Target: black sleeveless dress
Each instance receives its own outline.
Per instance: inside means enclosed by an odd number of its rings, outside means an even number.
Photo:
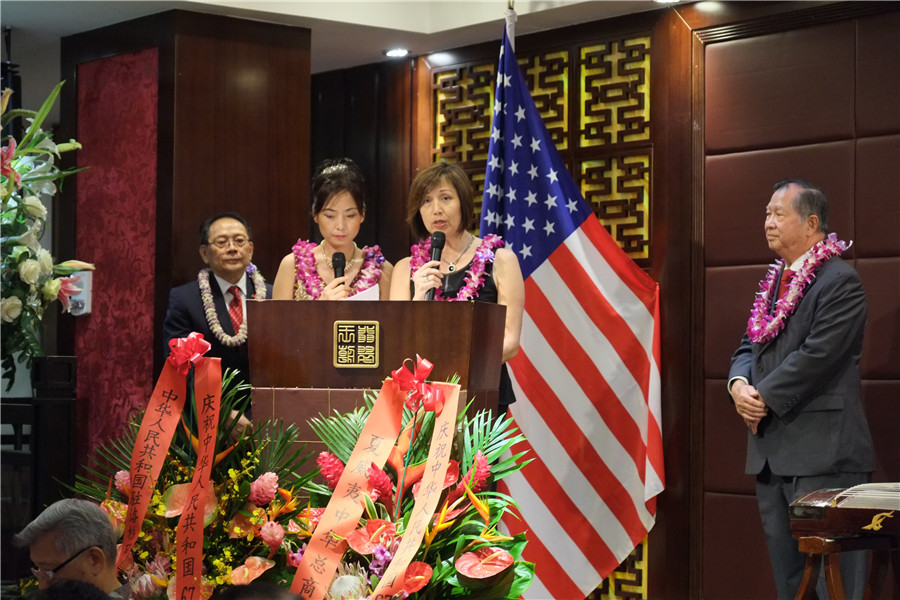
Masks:
[[[472,267],[472,261],[464,267],[459,268],[450,273],[444,273],[441,292],[444,298],[455,297],[465,284],[466,273]],[[474,300],[480,302],[498,303],[498,292],[493,276],[493,262],[486,262],[485,267],[485,273],[483,285]],[[501,365],[501,378],[499,386],[499,414],[505,414],[509,405],[516,401],[506,363]],[[411,295],[414,287],[410,280]]]

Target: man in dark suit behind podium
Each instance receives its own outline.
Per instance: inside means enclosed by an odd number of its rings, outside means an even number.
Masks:
[[[875,466],[872,440],[862,405],[859,365],[868,306],[858,273],[839,256],[848,246],[827,231],[828,202],[822,190],[803,180],[785,180],[777,184],[766,210],[765,231],[769,247],[782,258],[773,265],[757,294],[746,333],[732,359],[728,386],[735,408],[749,429],[746,473],[756,475],[756,494],[780,600],[794,599],[802,577],[804,558],[790,532],[789,503],[806,493],[825,488],[844,488],[869,482]],[[860,598],[865,580],[866,555],[857,552],[841,555],[841,570],[848,598]],[[828,597],[822,581],[817,589],[821,600]]]
[[[246,321],[246,298],[259,299],[271,298],[272,288],[262,278],[251,261],[253,253],[252,232],[245,219],[236,212],[224,212],[207,219],[200,227],[200,255],[207,267],[199,272],[198,279],[175,288],[170,292],[168,309],[163,326],[163,337],[166,356],[169,351],[169,340],[186,336],[193,332],[201,333],[212,345],[207,355],[221,358],[223,371],[228,368],[239,370],[243,381],[250,382]]]

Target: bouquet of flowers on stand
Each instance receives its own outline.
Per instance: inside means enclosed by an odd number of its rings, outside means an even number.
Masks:
[[[526,542],[524,534],[509,537],[498,529],[500,519],[514,510],[514,499],[493,489],[493,483],[523,467],[522,453],[512,453],[512,446],[524,440],[505,415],[495,419],[489,410],[467,417],[458,405],[459,385],[427,382],[431,364],[420,358],[414,371],[401,367],[386,380],[379,395],[366,394],[363,407],[349,413],[311,419],[311,426],[329,449],[318,456],[318,468],[301,473],[305,459],[295,426],[272,422],[254,425],[253,432],[236,435],[234,414],[246,410],[249,386],[233,384],[233,371],[222,377],[217,358],[208,371],[199,359],[209,346],[198,333],[178,341],[182,358],[180,376],[164,370],[142,417],[131,421],[122,436],[99,448],[86,475],[79,475],[72,491],[102,505],[121,537],[117,564],[137,600],[174,600],[184,595],[203,600],[222,588],[257,581],[277,584],[308,600],[333,599],[408,598],[442,600],[451,598],[518,599],[533,581],[534,565],[520,559]],[[193,559],[184,541],[189,534],[202,541]],[[15,595],[28,596],[37,586],[34,581],[21,583]],[[195,384],[184,403],[172,403],[191,379]],[[211,423],[207,410],[218,407],[218,424]],[[202,366],[189,378],[188,359]],[[167,445],[147,445],[155,439],[172,439]]]
[[[519,598],[534,578],[534,565],[520,560],[526,542],[524,534],[510,537],[498,530],[500,519],[515,507],[513,498],[493,490],[495,482],[523,467],[522,454],[510,454],[511,447],[524,440],[505,415],[495,418],[490,411],[482,411],[469,418],[453,404],[443,405],[447,397],[424,380],[431,365],[419,357],[415,370],[397,369],[392,376],[404,392],[401,427],[395,443],[391,446],[383,468],[372,462],[364,472],[365,485],[342,487],[343,478],[361,447],[380,437],[366,437],[378,401],[368,396],[364,407],[349,413],[313,419],[310,424],[329,449],[316,459],[325,483],[308,484],[312,500],[321,507],[312,509],[312,526],[319,526],[326,510],[347,489],[356,491],[355,500],[365,505],[360,517],[347,536],[331,535],[330,542],[339,545],[340,561],[327,589],[316,595],[313,584],[298,573],[293,590],[305,598],[358,599],[381,597],[429,599],[470,598]],[[426,480],[430,472],[439,468],[442,456],[446,458],[446,470],[437,486]],[[422,518],[423,496],[434,493],[437,507]],[[386,586],[394,561],[402,558],[409,566],[393,570],[401,574]],[[423,540],[405,548],[406,537],[416,534]],[[449,437],[442,435],[448,421],[453,424]]]
[[[203,505],[204,523],[201,598],[207,598],[219,587],[248,583],[264,574],[265,579],[287,585],[296,563],[292,558],[300,549],[303,539],[300,535],[309,519],[309,508],[302,503],[298,493],[314,474],[313,470],[301,471],[306,460],[296,427],[275,422],[258,423],[251,432],[237,436],[232,411],[243,412],[249,401],[247,384],[233,385],[234,371],[228,371],[224,377],[220,416],[210,477],[212,485]],[[186,409],[170,446],[135,543],[120,568],[131,585],[134,599],[175,598],[176,535],[179,518],[189,501],[192,475],[197,465],[197,414]],[[137,418],[131,422],[122,436],[99,449],[87,476],[79,476],[73,492],[101,503],[122,536],[132,485],[129,468],[140,424]]]
[[[19,109],[6,112],[12,90],[4,89],[0,101],[3,128],[17,118],[31,121],[18,144],[14,137],[4,138],[0,163],[0,221],[3,230],[0,245],[2,252],[2,289],[0,301],[0,314],[2,318],[2,356],[0,360],[4,377],[8,378],[7,392],[14,384],[17,354],[30,367],[32,358],[44,355],[40,338],[41,323],[46,309],[52,302],[59,300],[64,311],[69,312],[69,298],[80,292],[78,277],[72,274],[84,270],[93,270],[93,265],[75,259],[57,264],[40,242],[48,215],[44,202],[56,194],[58,181],[82,169],[60,170],[55,163],[60,154],[82,147],[74,140],[59,144],[53,142],[52,134],[41,128],[62,87],[60,82],[37,112]]]

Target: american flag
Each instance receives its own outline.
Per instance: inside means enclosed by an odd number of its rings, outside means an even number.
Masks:
[[[660,405],[658,285],[629,259],[594,216],[559,156],[536,108],[505,32],[500,56],[480,234],[497,233],[518,256],[525,281],[525,305],[520,352],[509,364],[517,401],[510,407],[516,423],[529,440],[524,446],[535,460],[499,485],[520,504],[522,520],[507,519],[509,531],[529,534],[524,558],[536,564],[536,577],[525,599],[583,599],[614,571],[642,540],[655,522],[656,496],[664,487]]]

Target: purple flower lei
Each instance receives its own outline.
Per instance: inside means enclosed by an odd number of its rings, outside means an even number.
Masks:
[[[771,266],[766,276],[759,284],[760,290],[756,296],[746,330],[752,343],[762,343],[775,338],[784,328],[788,319],[796,309],[808,285],[815,279],[817,269],[830,259],[843,253],[852,245],[837,239],[836,234],[831,233],[823,240],[813,246],[809,254],[788,285],[784,298],[777,300],[774,312],[770,314],[771,299],[777,294],[778,286],[776,279],[783,265],[783,260],[779,259]]]
[[[299,239],[292,249],[295,258],[296,274],[294,288],[294,299],[311,299],[316,300],[320,297],[325,285],[316,268],[314,251],[318,244]],[[385,259],[378,245],[362,247],[363,263],[359,272],[351,284],[351,296],[375,286],[380,280]]]
[[[494,248],[503,247],[504,243],[500,237],[494,234],[488,234],[482,241],[476,250],[471,267],[467,271],[464,280],[465,284],[454,298],[443,298],[440,287],[435,290],[435,300],[454,301],[466,301],[474,299],[484,284],[485,265],[494,260]],[[412,246],[410,262],[411,277],[423,264],[430,261],[430,237]]]

